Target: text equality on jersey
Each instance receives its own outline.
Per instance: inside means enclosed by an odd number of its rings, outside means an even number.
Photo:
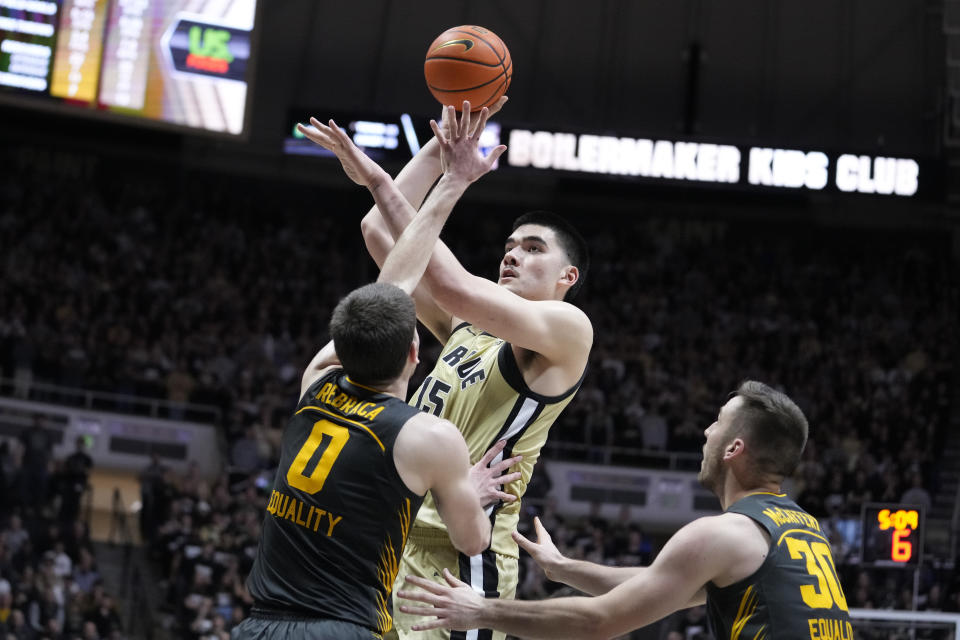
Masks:
[[[278,518],[286,519],[315,532],[323,532],[318,528],[325,515],[327,519],[326,536],[332,537],[335,526],[344,518],[311,505],[306,512],[306,518],[304,518],[304,507],[309,506],[292,496],[273,490],[266,510]]]

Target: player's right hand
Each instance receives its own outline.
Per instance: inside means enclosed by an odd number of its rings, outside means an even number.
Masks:
[[[311,128],[299,123],[296,128],[306,137],[315,143],[333,152],[340,161],[347,176],[356,183],[372,190],[383,180],[390,180],[389,176],[382,168],[359,149],[345,132],[331,118],[326,126],[315,118],[311,116],[310,120]]]
[[[527,552],[544,571],[548,579],[556,581],[558,568],[565,559],[553,542],[551,537],[540,521],[539,517],[534,517],[534,525],[537,536],[537,542],[532,541],[516,531],[512,532],[512,536],[519,546]]]
[[[479,122],[474,122],[471,116],[469,101],[464,101],[461,116],[457,121],[455,108],[451,105],[446,106],[443,129],[434,120],[430,120],[430,125],[440,146],[442,166],[445,176],[471,183],[490,171],[498,158],[506,149],[505,144],[494,147],[486,157],[479,150],[479,139],[489,116],[489,109],[485,107],[479,112]]]
[[[509,100],[508,96],[503,95],[494,103],[488,107],[488,118],[493,116],[498,113]],[[449,131],[447,121],[449,111],[445,106],[441,113],[441,128],[445,134],[449,136]],[[479,128],[480,120],[478,119],[472,124],[468,133],[472,136],[476,134]],[[479,130],[481,134],[483,130]]]

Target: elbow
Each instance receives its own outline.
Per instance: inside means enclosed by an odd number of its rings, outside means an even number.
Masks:
[[[460,552],[467,556],[471,557],[479,555],[483,553],[487,549],[489,545],[475,544],[476,545],[466,546],[463,548],[459,549]]]
[[[371,211],[366,214],[360,222],[362,236],[367,244],[369,244],[371,238],[375,232],[376,227],[375,212]]]
[[[484,518],[482,524],[479,528],[478,535],[471,536],[471,539],[466,541],[460,545],[455,545],[462,554],[469,556],[475,556],[481,554],[489,548],[492,541],[492,530],[488,519]]]

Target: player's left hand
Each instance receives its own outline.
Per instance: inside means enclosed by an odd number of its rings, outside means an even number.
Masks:
[[[498,501],[509,503],[516,501],[517,496],[502,491],[503,485],[518,480],[521,476],[521,472],[505,473],[508,469],[522,460],[522,456],[516,456],[490,465],[495,457],[503,451],[507,440],[500,440],[486,452],[482,458],[470,468],[470,478],[477,492],[482,506],[486,507]]]
[[[389,175],[375,162],[360,150],[343,130],[331,118],[326,126],[315,118],[310,117],[311,128],[299,123],[296,128],[306,137],[315,143],[333,152],[340,161],[347,176],[353,181],[359,185],[374,189],[380,181],[390,179]]]
[[[485,107],[479,112],[479,121],[471,124],[473,116],[470,112],[470,102],[464,101],[460,119],[456,119],[456,112],[452,104],[446,107],[443,130],[434,120],[430,120],[430,125],[441,148],[442,167],[445,175],[471,183],[490,171],[496,161],[506,149],[506,145],[497,145],[486,157],[479,151],[479,140],[490,114],[489,109]]]
[[[430,606],[411,605],[405,604],[399,607],[405,613],[436,618],[425,622],[413,625],[411,630],[420,631],[441,628],[457,630],[466,630],[478,628],[479,615],[483,608],[484,598],[468,585],[456,578],[445,567],[443,574],[446,585],[413,576],[407,576],[404,589],[396,593],[402,599],[420,602]],[[424,591],[410,591],[409,586],[420,587]]]

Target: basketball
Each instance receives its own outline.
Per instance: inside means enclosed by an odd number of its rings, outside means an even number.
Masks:
[[[464,100],[469,100],[472,111],[477,111],[496,102],[506,92],[512,77],[512,60],[508,49],[501,39],[490,30],[477,26],[465,25],[448,29],[437,37],[431,44],[427,52],[424,68],[426,83],[433,96],[443,105],[454,105],[459,110]]]

